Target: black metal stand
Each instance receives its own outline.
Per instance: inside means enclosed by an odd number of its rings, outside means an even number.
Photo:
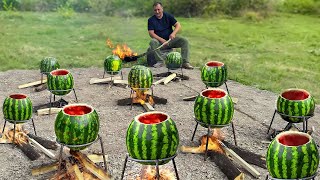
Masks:
[[[33,118],[30,118],[30,119],[22,121],[17,121],[5,119],[5,120],[3,128],[2,133],[3,135],[6,125],[7,120],[9,123],[13,123],[14,124],[13,139],[13,143],[15,142],[15,138],[16,126],[17,123],[24,123],[31,120],[32,122],[33,127],[35,135],[37,135],[35,127]]]
[[[308,177],[304,178],[290,179],[282,179],[274,178],[270,176],[269,175],[268,173],[265,180],[315,180],[315,178],[317,174],[316,172],[313,176]]]
[[[76,101],[77,103],[78,101],[75,89],[73,87],[72,89],[64,90],[48,90],[50,91],[49,110],[49,115],[51,114],[52,100],[52,94],[53,96],[53,101],[55,101],[55,97],[56,95],[52,92],[64,92],[68,91],[73,90]],[[63,106],[62,101],[63,103],[62,98],[62,96],[59,102],[59,107],[61,108]]]
[[[104,71],[103,78],[105,78],[105,75],[106,73],[110,75],[111,80],[112,80],[114,76],[120,73],[121,80],[123,80],[123,75],[122,70],[118,70],[120,71]]]
[[[144,91],[148,91],[151,90],[151,95],[147,94],[146,100],[150,99],[149,98],[150,95],[153,99],[153,86],[149,87],[151,88],[136,88],[132,89],[134,88],[131,87],[130,95],[131,101],[131,105],[130,110],[132,110],[134,97],[134,93],[137,89],[138,90]],[[136,89],[135,91],[134,89],[135,89]]]
[[[81,147],[88,146],[94,143],[99,139],[101,147],[101,152],[102,150],[103,159],[106,173],[107,171],[107,167],[105,155],[103,143],[102,139],[100,135],[98,135],[97,139],[92,142],[86,144],[80,145],[69,145],[62,143],[57,140],[56,140],[61,146],[59,156],[59,162],[58,169],[60,172],[61,168],[62,158],[62,154],[64,146],[72,148],[77,148]]]
[[[314,114],[307,116],[291,116],[281,113],[276,109],[275,108],[271,122],[268,128],[267,134],[269,134],[269,132],[271,128],[273,122],[276,114],[277,113],[281,116],[289,117],[294,118],[299,118],[303,120],[302,122],[303,123],[303,127],[302,132],[307,132],[308,130],[308,119],[312,117],[313,115]],[[288,122],[288,123],[284,129],[284,131],[290,130],[289,129],[293,126],[297,127],[295,125],[296,123],[290,122]],[[301,122],[296,122],[298,123],[302,123]],[[297,129],[299,129],[301,131],[298,127]]]
[[[156,165],[156,172],[157,180],[160,180],[159,166],[159,162],[168,161],[168,160],[172,160],[176,176],[177,180],[179,180],[179,177],[175,162],[175,160],[174,160],[177,155],[176,153],[174,156],[168,158],[152,160],[142,160],[131,158],[127,153],[125,160],[122,172],[121,179],[122,180],[123,180],[126,167],[128,159],[129,160],[131,160],[136,162],[145,163],[155,163]]]
[[[223,82],[226,88],[227,93],[230,95],[227,84],[227,80],[226,80]],[[202,81],[206,84],[207,83],[211,83],[220,84],[220,82],[212,82]],[[210,88],[211,87],[206,85],[206,89]],[[215,86],[216,88],[220,86]]]
[[[196,118],[195,120],[197,123],[194,130],[191,140],[192,142],[193,140],[199,123],[200,124],[206,126],[208,126],[207,131],[207,136],[206,147],[204,160],[206,161],[207,157],[208,148],[208,144],[210,133],[210,128],[220,128],[225,127],[230,125],[231,123],[232,127],[233,135],[235,145],[237,146],[236,136],[235,134],[235,130],[233,122],[230,123],[230,124],[222,125],[212,125],[206,124],[197,120]]]

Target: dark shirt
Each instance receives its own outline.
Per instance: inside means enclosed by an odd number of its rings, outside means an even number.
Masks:
[[[172,27],[177,21],[174,17],[174,16],[168,13],[164,12],[163,13],[163,17],[160,19],[159,19],[154,15],[148,19],[148,30],[154,30],[155,34],[156,34],[160,37],[166,40],[168,40],[170,35],[173,31]]]

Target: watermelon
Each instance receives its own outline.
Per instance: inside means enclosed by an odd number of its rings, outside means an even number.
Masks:
[[[166,66],[168,69],[172,69],[172,70],[176,69],[181,68],[182,62],[182,58],[180,53],[178,52],[171,52],[167,54],[165,61]]]
[[[179,136],[177,128],[175,122],[167,114],[160,112],[155,111],[143,113],[135,117],[128,127],[126,137],[126,144],[128,152],[131,157],[135,159],[144,160],[154,160],[168,158],[172,157],[176,154],[179,143]],[[169,161],[160,161],[159,165],[167,163]],[[155,165],[155,163],[141,163],[144,164]]]
[[[304,121],[303,120],[303,118],[295,117],[290,117],[293,116],[309,116],[313,115],[315,107],[315,103],[313,98],[310,94],[310,93],[305,90],[301,89],[288,89],[281,93],[277,100],[277,110],[280,114],[283,119],[289,122],[295,123]]]
[[[217,61],[209,61],[211,62],[207,62],[203,67],[201,71],[201,79],[204,84],[208,87],[218,87],[222,85],[227,79],[227,68],[225,64],[221,62]]]
[[[96,140],[99,132],[99,118],[97,113],[94,108],[88,105],[84,104],[71,104],[63,107],[56,117],[55,124],[54,128],[55,130],[56,137],[59,142],[64,144],[73,150],[80,150],[84,149],[90,145],[85,145],[91,143]],[[72,145],[84,145],[80,147],[72,147]]]
[[[60,68],[60,65],[57,60],[53,57],[45,57],[45,58],[41,60],[40,65],[40,72],[44,74],[48,74],[47,75],[52,71]]]
[[[141,90],[139,91],[147,91],[151,86],[153,82],[153,77],[152,73],[150,69],[144,66],[140,65],[136,65],[132,67],[128,75],[128,83],[132,89],[137,90],[140,88],[146,88]]]
[[[230,124],[231,121],[233,116],[234,111],[234,107],[233,102],[231,98],[226,91],[217,88],[213,88],[211,89],[207,89],[202,91],[196,98],[194,106],[194,110],[195,118],[199,121],[202,126],[207,127],[208,127],[209,124],[211,127],[218,126],[222,126]]]
[[[121,70],[122,66],[122,61],[118,56],[114,55],[109,55],[111,56],[107,56],[104,62],[104,69],[106,73],[114,75],[115,74],[119,74],[117,73]]]
[[[5,98],[3,105],[3,111],[4,119],[8,120],[9,122],[20,121],[22,122],[15,122],[18,123],[22,123],[27,120],[31,119],[32,115],[32,103],[28,96],[27,95],[21,94],[13,94]]]
[[[73,77],[71,73],[67,70],[63,69],[56,69],[58,70],[51,71],[48,75],[47,86],[48,84],[48,90],[54,94],[60,96],[68,94],[73,89],[74,83]]]
[[[317,146],[315,142],[309,134],[301,132],[291,131],[287,131],[279,134],[276,137],[271,143],[268,148],[266,157],[267,167],[269,173],[273,178],[282,179],[300,179],[313,176],[317,171],[319,163],[319,156]]]

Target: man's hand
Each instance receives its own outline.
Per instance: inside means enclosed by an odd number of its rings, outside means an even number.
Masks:
[[[176,35],[174,32],[170,34],[169,39],[173,39],[177,36]]]

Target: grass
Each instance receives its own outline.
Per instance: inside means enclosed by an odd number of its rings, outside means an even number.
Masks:
[[[320,97],[320,36],[319,32],[320,26],[320,21],[318,17],[284,14],[280,14],[270,18],[258,21],[250,21],[243,18],[230,19],[226,18],[203,19],[197,18],[177,18],[182,24],[181,34],[189,40],[191,53],[191,64],[201,67],[208,60],[218,60],[224,62],[228,67],[229,79],[235,80],[244,84],[278,93],[288,88],[300,88],[308,90],[319,103]],[[125,43],[135,51],[141,53],[146,51],[150,39],[147,33],[146,18],[131,18],[107,17],[102,15],[78,14],[70,18],[64,18],[57,13],[4,12],[0,10],[0,71],[5,71],[11,69],[39,69],[39,61],[46,56],[56,57],[63,68],[82,67],[88,67],[93,66],[102,68],[104,58],[111,54],[111,49],[106,46],[105,41],[108,36],[115,43]]]

